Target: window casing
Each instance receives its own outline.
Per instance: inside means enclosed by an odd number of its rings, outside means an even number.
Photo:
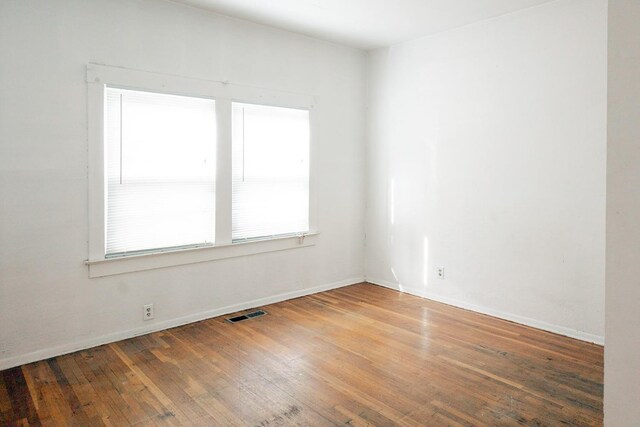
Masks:
[[[313,98],[306,95],[266,90],[220,82],[90,64],[87,69],[89,124],[89,256],[87,261],[90,277],[95,277],[314,245],[317,240],[313,170]],[[163,198],[147,194],[152,199],[147,203],[128,196],[136,196],[141,183],[160,192],[167,191],[169,199],[181,197],[183,201],[154,219]],[[159,229],[159,223],[174,224],[182,217],[188,217],[190,226],[185,233],[165,233],[152,240],[148,230]],[[158,222],[147,228],[141,244],[126,223],[126,214],[137,215],[140,224]],[[244,158],[238,158],[239,137],[237,133],[238,109],[245,111]],[[192,134],[184,150],[177,149],[170,142],[176,136],[198,126],[199,131]],[[161,131],[144,139],[144,128],[154,122],[162,122]],[[262,210],[269,215],[253,215],[251,209],[266,200],[270,201]],[[257,184],[263,191],[242,191],[244,184]],[[264,120],[272,115],[277,123],[269,132]],[[279,139],[275,130],[284,128],[292,130]],[[244,163],[244,182],[240,181],[238,165]],[[153,147],[157,155],[150,161],[144,161]],[[263,166],[267,161],[277,165],[271,171]],[[197,111],[196,115],[182,114],[190,108]],[[247,112],[256,116],[258,120],[247,120]],[[143,141],[134,148],[131,138]],[[167,169],[167,164],[177,164],[181,167]],[[265,225],[260,223],[260,217],[270,219]],[[268,144],[274,144],[274,150],[264,150]],[[198,135],[212,141],[208,145]]]

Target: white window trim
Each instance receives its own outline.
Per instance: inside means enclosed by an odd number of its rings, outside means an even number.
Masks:
[[[232,84],[228,82],[186,77],[89,63],[87,67],[86,79],[88,88],[88,171],[89,253],[87,263],[90,278],[202,262],[316,245],[318,235],[317,213],[316,148],[314,141],[315,128],[314,97],[290,92],[268,90],[245,85]],[[217,147],[216,200],[216,223],[215,242],[213,246],[169,251],[111,258],[105,258],[105,221],[104,130],[105,86],[189,96],[215,98],[218,135]],[[282,107],[305,109],[310,111],[310,169],[309,232],[303,237],[277,236],[272,239],[233,243],[231,234],[232,196],[232,156],[231,107],[232,101]]]

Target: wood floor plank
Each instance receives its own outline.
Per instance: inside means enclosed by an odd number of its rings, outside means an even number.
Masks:
[[[376,426],[581,425],[602,425],[603,367],[603,348],[598,346],[369,284],[358,284],[263,307],[268,315],[231,325],[223,316],[15,368],[0,372],[0,425],[178,426],[183,425],[265,426],[284,425],[333,426]]]
[[[21,367],[17,367],[2,372],[2,384],[5,389],[3,394],[9,396],[9,405],[3,405],[3,408],[8,409],[4,418],[6,422],[11,423],[13,418],[14,422],[22,423],[26,425],[41,425],[36,413],[35,406],[31,397],[23,371]]]

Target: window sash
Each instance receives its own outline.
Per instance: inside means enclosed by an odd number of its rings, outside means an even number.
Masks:
[[[171,248],[206,246],[214,244],[215,222],[215,161],[216,139],[215,102],[210,99],[190,97],[106,87],[105,136],[106,232],[105,257],[169,250]]]
[[[255,240],[308,233],[309,229],[309,110],[295,109],[243,103],[233,103],[232,108],[233,135],[232,140],[233,151],[232,234],[233,242]]]

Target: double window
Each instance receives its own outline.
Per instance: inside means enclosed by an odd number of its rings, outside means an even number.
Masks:
[[[90,187],[91,229],[90,253],[89,264],[106,260],[128,258],[133,255],[173,252],[185,249],[234,246],[240,243],[288,238],[299,244],[311,229],[310,200],[310,107],[283,100],[283,96],[266,95],[258,90],[242,88],[230,91],[228,85],[207,81],[199,91],[189,79],[152,76],[158,83],[136,87],[136,82],[144,78],[144,72],[133,72],[132,83],[127,83],[128,72],[99,66],[99,73],[116,76],[114,84],[91,78],[92,70],[88,69],[88,83],[98,83],[90,86],[90,121],[97,113],[91,109],[92,96],[102,100],[102,121],[94,117],[94,136],[102,139],[102,150],[94,150],[93,161],[102,161],[102,182]],[[100,196],[91,193],[101,187]],[[102,229],[102,235],[97,234],[97,225]],[[97,207],[104,213],[99,218]]]

